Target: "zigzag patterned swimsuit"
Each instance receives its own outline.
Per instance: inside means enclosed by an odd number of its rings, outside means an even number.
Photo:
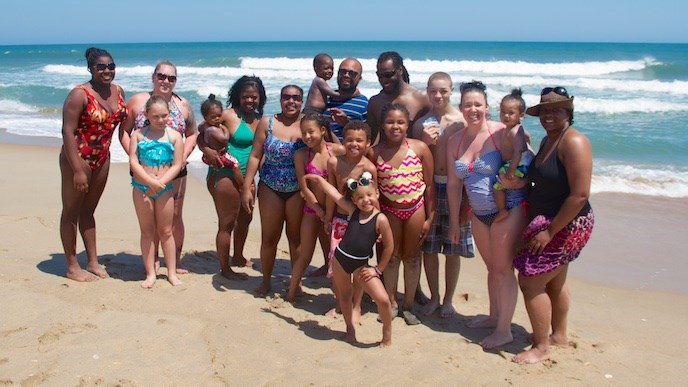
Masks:
[[[376,161],[376,165],[378,176],[378,185],[380,193],[391,202],[402,205],[412,205],[408,208],[396,208],[380,203],[381,209],[386,212],[394,215],[403,221],[409,219],[424,203],[424,194],[426,186],[424,179],[422,162],[415,152],[411,148],[407,140],[405,140],[408,151],[398,168],[394,168],[389,164],[379,155]]]

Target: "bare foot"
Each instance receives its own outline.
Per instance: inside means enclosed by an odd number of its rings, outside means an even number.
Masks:
[[[336,308],[331,308],[331,309],[327,311],[324,315],[327,317],[336,317],[340,312],[337,311]]]
[[[387,348],[391,346],[391,339],[387,339],[389,340],[383,340],[379,343],[379,347],[382,348]]]
[[[509,213],[508,212],[507,210],[502,210],[504,211],[499,211],[498,213],[495,217],[494,222],[499,222],[507,218]]]
[[[66,277],[72,280],[79,282],[93,282],[99,280],[99,277],[96,276],[87,271],[80,268],[72,270],[68,269],[66,273]]]
[[[252,268],[253,266],[251,261],[243,257],[233,257],[231,260],[230,264],[233,266],[238,267],[247,267]]]
[[[457,313],[455,309],[451,303],[447,304],[445,304],[441,306],[440,313],[440,317],[445,319],[448,318],[454,317]]]
[[[86,269],[89,272],[100,278],[104,279],[109,277],[108,273],[106,271],[100,264],[96,263],[91,264],[89,263]]]
[[[494,320],[489,317],[484,317],[486,318],[477,318],[470,321],[466,324],[467,327],[472,328],[492,328],[496,327],[496,320]]]
[[[244,273],[242,273],[234,272],[234,271],[230,269],[227,271],[221,271],[220,274],[223,277],[230,280],[246,280],[248,279],[248,275]]]
[[[356,335],[355,331],[347,331],[343,338],[345,341],[351,344],[356,344],[357,342]]]
[[[495,332],[485,338],[479,343],[484,349],[488,350],[497,348],[509,343],[513,341],[513,337],[511,333],[505,334]]]
[[[530,349],[520,353],[513,357],[512,361],[518,364],[533,364],[549,359],[550,355],[548,350],[543,350],[536,347],[529,348]]]
[[[422,290],[418,287],[414,296],[414,301],[420,305],[424,306],[425,305],[430,302],[430,299],[424,294]]]
[[[270,284],[268,284],[262,283],[258,288],[254,289],[254,293],[256,297],[260,297],[263,298],[270,292],[271,288]]]
[[[156,280],[156,275],[150,275],[152,276],[147,276],[145,280],[140,284],[141,288],[147,289],[151,289],[153,286]]]
[[[175,268],[176,274],[188,274],[189,272],[189,270],[182,267],[181,263],[181,259],[176,262],[176,270]]]
[[[352,316],[351,321],[354,326],[361,325],[361,310],[360,305],[356,307],[353,307],[352,312]]]
[[[159,270],[161,266],[160,260],[159,258],[155,258],[154,263],[154,273],[155,271],[156,275],[159,274]]]
[[[420,314],[425,316],[429,316],[435,312],[439,307],[440,306],[439,301],[431,299],[430,301],[419,309]]]
[[[572,343],[569,341],[567,336],[563,335],[555,334],[553,334],[549,336],[549,344],[555,346],[563,348],[569,347]]]
[[[182,283],[182,281],[175,275],[177,274],[170,274],[172,275],[168,275],[168,281],[171,285],[176,286],[181,285]]]
[[[325,276],[327,273],[328,267],[327,263],[319,268],[310,272],[306,274],[306,277],[314,277]]]

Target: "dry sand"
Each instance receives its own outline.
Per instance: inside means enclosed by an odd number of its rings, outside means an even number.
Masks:
[[[58,148],[1,144],[0,155],[3,171],[0,175],[0,291],[0,385],[181,385],[489,385],[686,385],[688,298],[685,289],[685,232],[688,204],[685,199],[665,200],[619,195],[596,195],[592,200],[599,222],[589,246],[572,266],[570,328],[571,348],[553,350],[551,361],[522,367],[509,361],[514,354],[528,347],[530,324],[520,297],[513,323],[515,341],[500,351],[484,352],[477,343],[488,331],[465,328],[467,319],[487,311],[486,270],[480,259],[464,260],[455,304],[461,315],[451,319],[424,317],[421,325],[409,327],[400,319],[394,319],[393,346],[385,350],[374,347],[382,332],[373,307],[363,317],[357,338],[364,343],[354,347],[339,339],[344,329],[343,319],[322,316],[334,303],[327,279],[305,279],[306,299],[295,307],[275,299],[254,298],[250,291],[260,283],[260,271],[239,268],[251,277],[246,281],[227,281],[216,274],[220,268],[213,255],[216,218],[210,197],[201,181],[189,177],[185,210],[186,236],[183,261],[192,273],[182,276],[183,286],[174,287],[159,279],[151,291],[138,288],[144,272],[139,253],[138,226],[133,208],[127,164],[112,164],[108,185],[96,213],[99,258],[112,278],[83,285],[64,278],[65,263],[58,230],[60,210]],[[289,282],[289,265],[285,240],[280,243],[273,287],[281,294]],[[258,264],[259,221],[253,223],[245,252]],[[322,264],[322,256],[317,252],[312,267]],[[664,279],[676,282],[662,293]],[[631,262],[627,268],[617,262]]]

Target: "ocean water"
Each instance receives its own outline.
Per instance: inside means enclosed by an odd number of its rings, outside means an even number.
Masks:
[[[111,44],[98,46],[109,50],[118,65],[116,79],[128,96],[151,89],[151,76],[155,63],[167,58],[177,65],[179,78],[175,91],[189,99],[198,112],[199,104],[211,93],[225,97],[231,84],[242,75],[260,76],[267,89],[266,113],[278,112],[278,93],[282,86],[292,83],[307,89],[313,77],[312,56],[325,51],[335,58],[335,67],[345,57],[357,57],[363,64],[363,79],[359,86],[363,94],[369,97],[378,93],[380,88],[375,75],[376,58],[382,51],[395,50],[402,55],[414,86],[424,89],[428,76],[437,70],[449,73],[455,82],[482,80],[488,87],[488,99],[493,117],[498,117],[499,100],[514,87],[522,87],[527,105],[537,104],[542,86],[564,86],[575,99],[575,126],[592,140],[594,161],[593,192],[621,192],[670,197],[688,197],[688,44],[534,43],[483,42],[247,42],[243,43],[185,43]],[[90,79],[83,54],[87,45],[37,45],[33,46],[0,46],[0,127],[16,135],[60,137],[62,102],[71,88]],[[528,117],[524,123],[537,145],[544,132],[536,118]],[[115,140],[112,149],[113,162],[127,162],[127,156]],[[459,100],[458,87],[453,99],[455,105]],[[195,164],[200,159],[197,153],[191,157]],[[333,78],[329,84],[337,86]]]

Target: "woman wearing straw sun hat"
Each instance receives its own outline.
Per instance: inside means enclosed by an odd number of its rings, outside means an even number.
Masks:
[[[540,103],[527,109],[526,114],[539,117],[546,134],[529,169],[530,182],[527,211],[529,223],[524,232],[524,246],[513,261],[519,272],[519,283],[533,329],[532,347],[514,357],[513,361],[521,364],[536,363],[549,358],[549,345],[568,346],[567,317],[569,305],[569,291],[565,282],[569,263],[576,259],[589,239],[594,223],[594,215],[588,201],[592,174],[592,152],[590,143],[587,137],[571,126],[573,122],[573,98],[564,87],[547,87],[542,90]]]

